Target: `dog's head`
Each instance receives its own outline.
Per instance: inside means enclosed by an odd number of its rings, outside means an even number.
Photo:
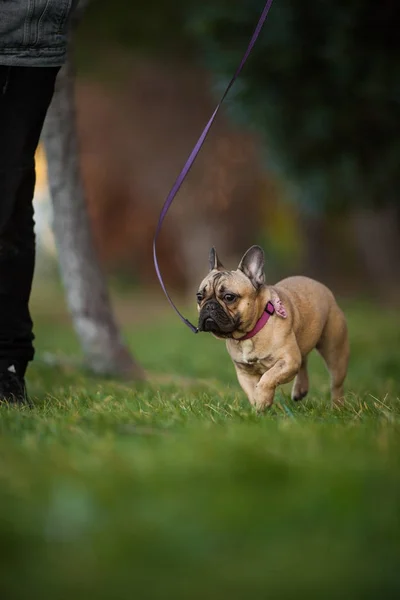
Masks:
[[[240,338],[244,333],[252,328],[258,317],[260,300],[260,293],[264,286],[265,281],[264,270],[264,252],[259,246],[252,246],[245,254],[240,262],[237,270],[229,271],[225,269],[219,260],[214,247],[210,252],[210,267],[209,274],[200,284],[197,294],[197,299],[199,315],[199,330],[213,333],[217,338]]]

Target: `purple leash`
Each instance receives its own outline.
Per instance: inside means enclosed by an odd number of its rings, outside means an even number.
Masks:
[[[221,106],[229,92],[242,70],[259,36],[271,6],[273,0],[267,0],[264,8],[250,42],[241,62],[216,108],[191,153],[182,170],[167,197],[162,209],[157,226],[153,242],[153,256],[155,268],[159,282],[171,306],[180,318],[194,333],[198,333],[198,328],[182,315],[172,300],[167,290],[161,274],[158,262],[156,250],[156,244],[163,222],[170,207],[182,184],[193,164],[202,147]]]

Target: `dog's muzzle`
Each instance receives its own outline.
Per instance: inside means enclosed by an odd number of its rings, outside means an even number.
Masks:
[[[203,307],[200,312],[199,319],[199,325],[198,327],[200,331],[209,332],[219,335],[226,335],[232,333],[235,329],[235,325],[231,318],[227,315],[218,302],[214,300],[209,300]]]

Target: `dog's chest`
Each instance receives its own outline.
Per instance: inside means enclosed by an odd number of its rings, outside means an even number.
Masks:
[[[246,364],[251,364],[257,362],[257,358],[255,350],[254,342],[250,339],[244,341],[240,343],[239,348],[239,353],[241,356],[241,362],[244,362]]]
[[[249,369],[263,372],[272,366],[273,362],[273,357],[270,355],[264,356],[252,339],[245,340],[235,345],[230,352],[231,357],[234,361],[236,363],[247,370]]]

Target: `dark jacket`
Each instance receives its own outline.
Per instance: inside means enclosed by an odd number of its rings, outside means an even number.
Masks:
[[[73,8],[77,5],[77,0],[0,0],[0,64],[14,66],[34,66],[45,67],[60,66],[64,63],[67,49],[67,31]]]

